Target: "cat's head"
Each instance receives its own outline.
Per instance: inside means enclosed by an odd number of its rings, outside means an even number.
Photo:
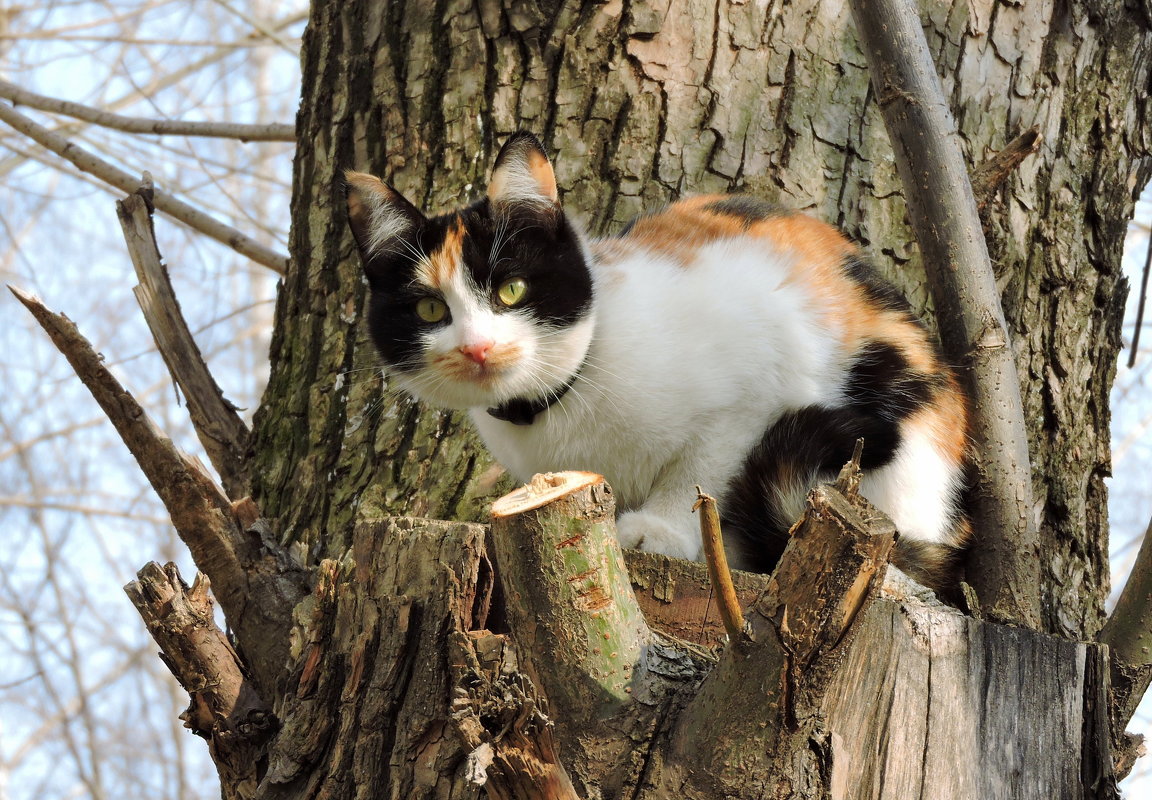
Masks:
[[[537,138],[521,132],[507,140],[496,161],[486,196],[466,208],[429,218],[391,187],[369,174],[346,173],[349,219],[370,287],[368,322],[371,335],[392,376],[419,399],[446,408],[488,407],[516,399],[538,399],[567,385],[584,360],[592,330],[592,282],[581,237],[560,208],[554,171]]]

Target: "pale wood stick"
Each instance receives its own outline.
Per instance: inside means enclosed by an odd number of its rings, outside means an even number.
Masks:
[[[705,557],[721,617],[730,639],[735,642],[744,630],[744,620],[723,545],[720,523],[716,500],[697,487],[698,496],[692,510],[700,513],[700,527]]]

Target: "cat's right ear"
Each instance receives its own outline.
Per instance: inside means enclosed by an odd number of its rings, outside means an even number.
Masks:
[[[492,203],[513,205],[527,203],[547,208],[559,208],[557,184],[552,166],[540,142],[535,135],[522,131],[515,134],[506,141],[497,157],[487,192],[488,198]]]
[[[405,236],[409,236],[422,226],[425,221],[423,214],[397,191],[376,177],[365,173],[345,171],[347,206],[349,223],[366,269],[375,256],[395,249],[395,244]]]

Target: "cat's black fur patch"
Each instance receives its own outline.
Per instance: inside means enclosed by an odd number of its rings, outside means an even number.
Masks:
[[[851,253],[843,261],[843,270],[854,282],[858,284],[868,298],[880,308],[894,311],[909,312],[909,321],[918,322],[911,314],[911,307],[901,293],[878,274],[872,264],[859,253]]]
[[[462,263],[474,283],[491,298],[493,309],[504,310],[494,296],[504,282],[515,277],[523,278],[529,285],[524,300],[516,307],[553,326],[566,326],[583,318],[592,306],[592,280],[574,229],[559,210],[531,204],[513,204],[495,207],[486,197],[458,213],[429,218],[386,253],[375,254],[365,268],[372,288],[368,306],[368,328],[382,356],[390,366],[403,371],[416,371],[424,365],[424,347],[420,338],[431,326],[448,324],[452,318],[429,324],[416,315],[416,303],[433,292],[416,281],[418,256],[430,255],[443,246],[451,228],[461,220],[465,230],[461,248]],[[497,250],[493,247],[498,237],[503,239]]]
[[[561,211],[529,204],[495,205],[485,198],[462,213],[468,234],[464,240],[463,257],[474,282],[492,297],[493,309],[504,310],[495,298],[499,285],[512,278],[520,277],[526,280],[528,287],[524,301],[516,308],[527,310],[540,320],[558,326],[570,325],[582,319],[590,310],[592,301],[592,278],[581,249],[577,233]],[[503,241],[496,253],[495,263],[490,263],[493,243],[501,228]]]
[[[789,528],[796,520],[788,518],[780,505],[775,491],[801,485],[808,488],[820,474],[834,474],[850,459],[856,439],[864,438],[861,468],[872,471],[891,462],[901,442],[900,423],[932,400],[940,381],[910,370],[908,362],[895,346],[881,342],[871,342],[855,355],[845,385],[845,405],[837,407],[811,406],[789,411],[768,428],[746,457],[741,468],[728,487],[721,505],[725,532],[744,555],[749,569],[770,573],[783,551]]]
[[[846,382],[844,392],[849,406],[892,423],[898,423],[928,403],[937,389],[942,386],[943,377],[939,375],[930,376],[912,371],[907,360],[897,348],[884,342],[870,342],[856,354]]]
[[[783,216],[794,213],[779,206],[756,197],[747,195],[730,195],[705,206],[706,211],[733,216],[743,220],[746,228],[752,224],[772,217]]]

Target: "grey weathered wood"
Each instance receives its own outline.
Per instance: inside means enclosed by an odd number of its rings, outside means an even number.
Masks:
[[[1016,800],[1053,800],[1089,797],[1081,782],[1082,763],[1088,744],[1083,735],[1087,699],[1093,688],[1085,682],[1085,661],[1094,646],[969,618],[947,608],[883,601],[873,604],[852,651],[828,691],[824,705],[832,738],[833,797],[842,800],[924,797],[936,800],[975,800],[979,798],[1012,798]]]
[[[117,212],[139,283],[134,292],[161,355],[173,378],[185,396],[191,422],[229,497],[237,501],[248,494],[247,466],[249,430],[236,409],[226,398],[210,372],[184,318],[156,242],[152,216],[153,189],[150,176],[146,172],[144,184],[117,204]]]

